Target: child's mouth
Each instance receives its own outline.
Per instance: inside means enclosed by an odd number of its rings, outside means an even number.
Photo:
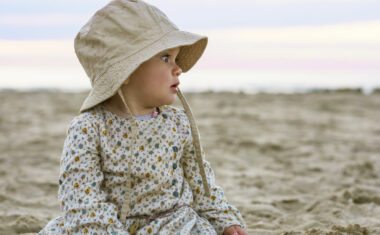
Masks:
[[[175,83],[177,84],[173,84],[171,87],[171,88],[174,92],[178,92],[178,87],[179,83]]]

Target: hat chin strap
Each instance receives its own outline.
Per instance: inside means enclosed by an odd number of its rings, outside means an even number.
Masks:
[[[128,163],[127,182],[126,190],[121,210],[120,216],[120,220],[124,225],[125,223],[126,217],[130,203],[131,190],[134,186],[133,180],[133,176],[131,172],[131,166],[132,160],[133,159],[129,159]],[[134,118],[132,113],[129,108],[124,98],[121,88],[120,87],[117,91],[122,101],[123,102],[127,112],[127,118],[131,124],[132,138],[130,149],[130,154],[131,158],[134,156],[133,151],[134,147],[136,144],[138,125]]]
[[[207,180],[203,164],[202,154],[201,150],[199,134],[198,128],[191,110],[185,98],[181,92],[178,87],[177,95],[181,101],[183,107],[188,118],[190,122],[191,129],[193,140],[194,147],[196,158],[199,168],[202,179],[204,191],[206,196],[210,198],[210,191]],[[131,173],[131,167],[132,159],[129,159],[128,165],[127,182],[126,192],[125,195],[121,210],[120,220],[124,225],[130,202],[131,189],[133,188],[133,176]],[[117,91],[126,109],[127,113],[127,118],[131,124],[132,136],[132,140],[130,148],[130,156],[132,157],[134,156],[133,151],[136,141],[138,130],[138,125],[134,118],[132,113],[129,108],[124,98],[121,88]]]
[[[180,88],[176,88],[178,89],[177,95],[181,101],[183,107],[190,122],[191,130],[193,139],[193,143],[195,151],[196,158],[199,168],[202,179],[203,185],[203,187],[205,191],[205,195],[210,198],[210,191],[207,180],[204,168],[203,163],[201,148],[199,134],[198,128],[196,124],[194,116],[188,103],[183,95],[179,89]]]

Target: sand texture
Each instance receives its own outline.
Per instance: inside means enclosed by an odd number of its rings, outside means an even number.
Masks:
[[[380,94],[364,95],[358,92],[322,92],[289,95],[273,94],[242,94],[206,92],[186,95],[198,122],[203,147],[216,175],[216,182],[223,187],[229,201],[240,209],[246,221],[249,234],[359,234],[380,234]],[[47,91],[25,92],[1,91],[0,99],[0,234],[35,234],[51,219],[60,214],[57,198],[59,163],[67,126],[78,110],[87,93],[67,93]]]

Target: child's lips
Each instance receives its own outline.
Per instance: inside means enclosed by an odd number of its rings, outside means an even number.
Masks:
[[[178,92],[178,90],[179,82],[176,83],[171,86],[171,89],[176,92]]]
[[[178,92],[178,90],[177,86],[171,86],[171,88],[174,92]]]

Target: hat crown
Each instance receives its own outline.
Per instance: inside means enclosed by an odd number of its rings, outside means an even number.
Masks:
[[[131,56],[173,30],[178,30],[177,26],[169,20],[167,16],[159,9],[140,0],[113,0],[95,13],[85,25],[80,30],[76,36],[74,42],[75,52],[88,77],[89,77],[93,86],[95,80],[101,76],[112,65],[119,61]]]

